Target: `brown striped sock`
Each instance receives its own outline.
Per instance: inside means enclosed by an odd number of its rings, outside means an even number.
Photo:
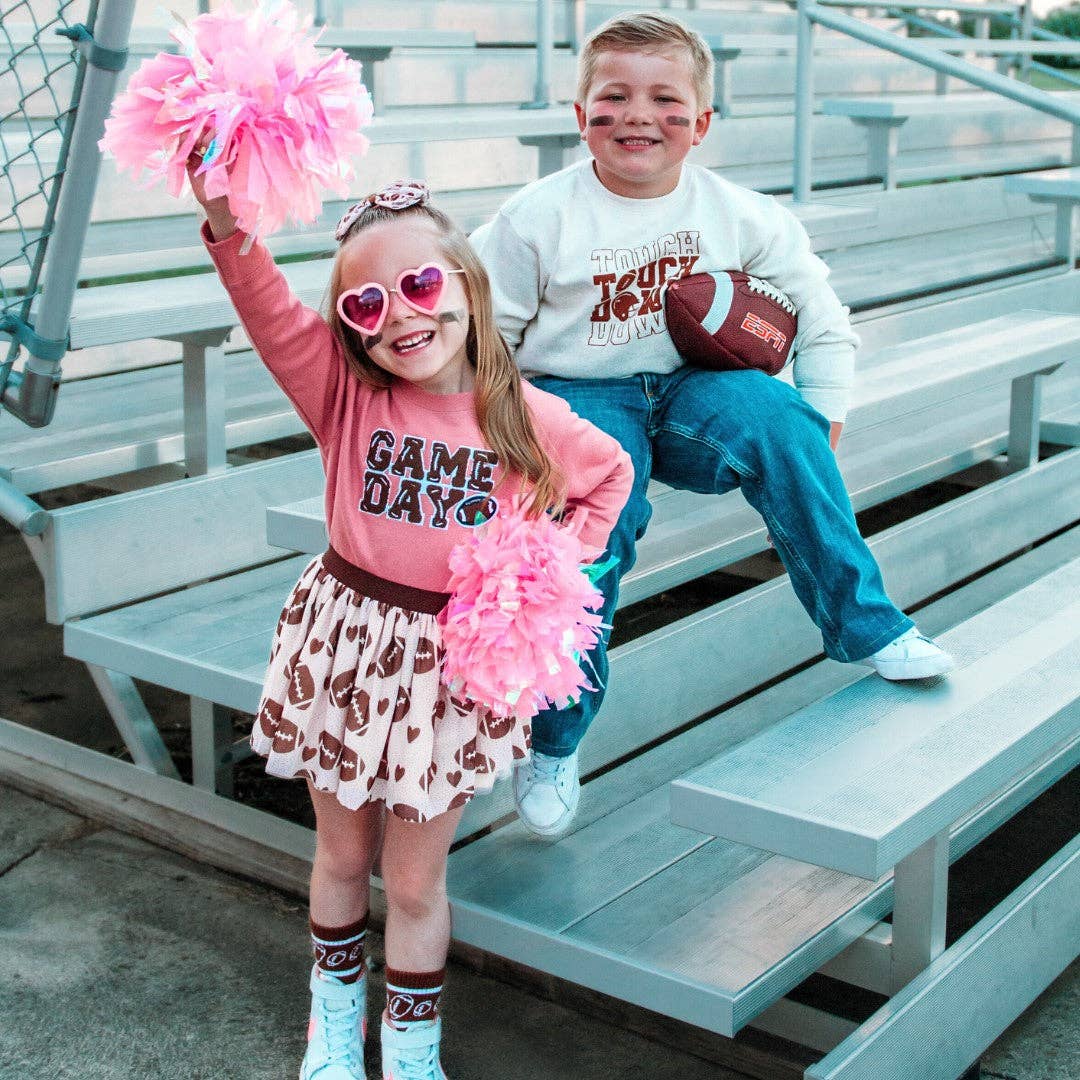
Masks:
[[[385,971],[387,999],[387,1015],[394,1026],[404,1027],[412,1023],[431,1021],[437,1018],[439,1001],[445,974],[445,968],[438,971],[425,973],[407,972],[387,967]]]
[[[363,952],[368,918],[366,914],[360,920],[348,926],[332,928],[318,925],[312,920],[310,924],[312,942],[316,965],[322,974],[333,977],[337,981],[344,984],[352,984],[360,979],[364,971]]]

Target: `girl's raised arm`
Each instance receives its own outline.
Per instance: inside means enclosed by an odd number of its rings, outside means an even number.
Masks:
[[[249,237],[238,230],[225,197],[207,199],[202,179],[194,174],[200,160],[194,154],[187,167],[193,190],[208,216],[201,235],[252,345],[294,406],[308,428],[320,443],[329,434],[341,412],[350,374],[341,344],[318,313],[298,300],[266,247],[256,240],[245,254],[240,252]]]

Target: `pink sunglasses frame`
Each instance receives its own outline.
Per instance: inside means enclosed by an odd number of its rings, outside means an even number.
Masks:
[[[388,289],[379,282],[368,282],[357,288],[345,290],[339,295],[337,302],[337,311],[341,319],[349,326],[364,335],[373,336],[379,333],[385,323],[389,310],[391,293],[398,295],[406,306],[419,313],[430,316],[434,314],[445,287],[449,275],[466,273],[462,268],[449,269],[438,263],[431,262],[415,268],[406,268],[398,275],[394,288]],[[345,301],[351,296],[360,296],[368,290],[373,288],[377,289],[382,296],[383,304],[378,320],[372,328],[359,326],[345,312]],[[401,289],[402,282],[410,275],[417,278],[429,269],[437,269],[442,276],[442,281],[433,301],[432,308],[427,308],[409,299]]]

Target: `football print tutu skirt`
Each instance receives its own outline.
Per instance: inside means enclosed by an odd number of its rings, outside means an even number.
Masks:
[[[344,807],[351,809],[379,800],[400,819],[422,822],[468,802],[476,792],[489,790],[496,779],[529,753],[529,724],[496,717],[470,701],[455,698],[439,678],[442,659],[441,631],[436,616],[449,597],[387,581],[354,566],[331,549],[308,564],[285,604],[274,636],[269,667],[250,741],[255,752],[266,758],[266,772],[277,777],[309,779],[319,791],[332,792]]]

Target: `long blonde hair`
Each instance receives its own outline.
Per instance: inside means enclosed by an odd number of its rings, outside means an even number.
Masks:
[[[442,252],[455,266],[463,269],[470,317],[466,340],[466,355],[475,372],[474,395],[477,421],[482,435],[507,472],[517,472],[533,489],[527,512],[535,518],[550,509],[559,513],[565,502],[565,480],[539,441],[522,389],[522,380],[510,351],[495,322],[489,278],[484,267],[463,232],[441,211],[427,203],[396,210],[370,204],[357,216],[341,243],[332,269],[324,318],[342,345],[351,371],[365,384],[387,389],[395,377],[377,365],[366,353],[359,333],[340,319],[336,304],[342,289],[341,275],[342,253],[349,241],[365,228],[411,215],[432,222],[436,227]]]

